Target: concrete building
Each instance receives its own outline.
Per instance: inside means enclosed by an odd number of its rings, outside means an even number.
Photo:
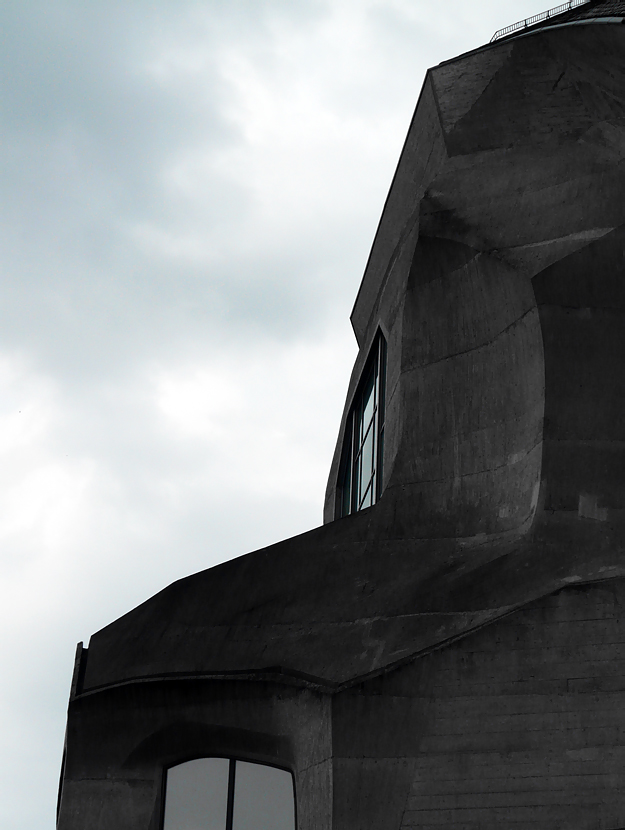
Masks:
[[[429,70],[387,199],[351,319],[359,348],[328,480],[324,526],[175,583],[91,637],[89,650],[79,647],[71,694],[59,806],[59,830],[252,830],[408,830],[412,828],[617,830],[625,823],[625,506],[625,0],[576,2],[505,32],[492,43]]]

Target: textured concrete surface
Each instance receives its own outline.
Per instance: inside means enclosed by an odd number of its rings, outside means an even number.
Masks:
[[[260,680],[142,682],[79,696],[71,703],[60,827],[64,830],[114,830],[159,830],[163,806],[163,771],[166,766],[204,755],[233,755],[289,768],[294,772],[299,828],[334,828],[344,830],[452,827],[478,830],[512,823],[534,828],[621,828],[625,822],[625,801],[622,784],[625,755],[625,623],[621,612],[625,599],[625,579],[610,579],[596,584],[576,584],[536,601],[426,655],[333,694]]]
[[[625,632],[621,609],[625,597],[622,579],[597,585],[565,589],[416,662],[338,695],[333,716],[343,722],[334,728],[335,790],[344,787],[355,806],[372,791],[383,792],[392,814],[381,808],[377,822],[368,823],[366,813],[335,813],[335,827],[429,828],[438,827],[471,830],[505,827],[621,828],[624,824],[623,763],[625,756]]]
[[[314,692],[290,689],[265,683],[177,681],[167,684],[141,684],[108,690],[100,695],[80,698],[71,704],[59,826],[63,830],[156,830],[162,826],[164,768],[201,756],[235,755],[253,761],[291,768],[297,781],[298,829],[330,827],[332,782],[331,771],[331,716],[328,699]]]

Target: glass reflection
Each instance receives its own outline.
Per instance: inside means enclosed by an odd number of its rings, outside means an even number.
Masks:
[[[374,431],[373,426],[371,426],[364,441],[361,453],[361,462],[362,466],[361,479],[361,493],[373,472],[373,445]]]
[[[201,758],[170,768],[167,773],[164,824],[164,830],[224,830],[226,823],[229,765],[229,760],[222,758]]]
[[[260,764],[237,761],[236,766],[234,797],[233,830],[295,830],[293,779],[289,772]]]
[[[374,406],[374,376],[372,375],[365,388],[363,395],[363,403],[362,426],[365,430],[372,417]]]
[[[371,481],[365,495],[362,500],[360,504],[360,509],[364,509],[372,505],[373,483],[373,479]]]

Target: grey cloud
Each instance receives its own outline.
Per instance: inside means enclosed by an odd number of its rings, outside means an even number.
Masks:
[[[447,6],[450,34],[444,43],[430,24],[438,6],[416,2],[427,25],[411,16],[412,1],[278,0],[131,0],[29,0],[0,7],[0,138],[0,430],[15,439],[0,445],[0,618],[4,625],[0,658],[10,685],[0,703],[4,747],[0,794],[0,826],[5,830],[39,830],[52,825],[74,644],[174,579],[319,524],[324,483],[353,354],[348,316],[426,66],[478,43],[456,27]],[[191,429],[183,420],[206,401],[219,401],[217,384],[231,384],[235,400],[213,436],[208,415]],[[182,409],[182,424],[159,409],[155,390],[163,374],[175,378],[169,402]],[[525,13],[522,3],[498,3],[499,19],[485,25],[485,35]],[[193,158],[184,187],[172,182],[173,167]],[[237,85],[250,82],[244,109],[233,114]],[[181,380],[200,367],[187,401]],[[34,426],[21,428],[27,413]]]
[[[302,253],[285,246],[283,252],[252,263],[239,257],[234,244],[227,260],[209,266],[159,262],[137,250],[128,237],[129,228],[144,221],[173,232],[190,231],[201,237],[225,225],[232,232],[250,212],[250,194],[244,184],[213,171],[205,183],[207,198],[199,210],[173,199],[163,190],[162,173],[175,156],[200,148],[207,156],[243,140],[222,110],[227,89],[211,56],[211,39],[226,38],[262,40],[262,26],[269,26],[272,13],[320,12],[313,4],[234,4],[228,15],[219,4],[211,6],[189,5],[182,15],[174,4],[33,4],[4,7],[6,40],[2,126],[5,151],[2,168],[4,295],[0,317],[4,346],[38,351],[37,360],[66,369],[84,380],[130,360],[171,337],[173,349],[191,328],[197,337],[203,327],[207,338],[236,321],[255,330],[302,327],[304,309],[320,311],[311,276],[327,249],[331,231],[319,245],[319,229],[311,228],[311,250]],[[206,22],[204,45],[208,67],[201,72],[202,90],[192,76],[187,87],[159,85],[145,73],[145,64],[172,45],[169,25],[185,40],[192,40],[193,16]],[[306,275],[297,259],[307,256]]]

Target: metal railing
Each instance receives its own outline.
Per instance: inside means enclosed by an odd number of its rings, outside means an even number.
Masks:
[[[569,0],[569,2],[560,5],[549,10],[535,15],[496,31],[492,37],[490,42],[497,40],[511,33],[525,29],[533,25],[561,14],[578,6],[588,3],[591,0]]]

